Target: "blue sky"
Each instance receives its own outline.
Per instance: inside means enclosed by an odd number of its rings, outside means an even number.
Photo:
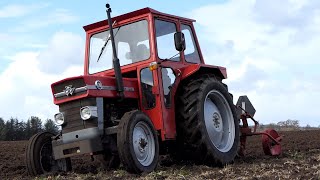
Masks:
[[[146,7],[150,7],[163,12],[191,18],[198,20],[195,26],[206,63],[227,66],[229,79],[225,81],[229,86],[230,90],[235,96],[235,102],[239,95],[247,94],[257,109],[256,118],[263,123],[273,123],[289,119],[298,119],[303,127],[307,124],[318,126],[320,113],[317,109],[320,105],[320,74],[318,70],[320,64],[319,58],[320,30],[320,2],[316,0],[285,0],[281,1],[273,0],[247,0],[243,1],[233,0],[201,0],[188,2],[184,1],[158,1],[152,0],[130,1],[119,1],[113,0],[109,2],[113,10],[113,15],[117,15]],[[82,26],[105,19],[105,1],[92,2],[88,1],[37,1],[33,0],[25,1],[10,1],[2,0],[0,4],[0,102],[6,102],[0,104],[0,117],[7,119],[13,116],[21,119],[25,119],[34,114],[44,119],[50,117],[59,110],[53,105],[50,84],[55,81],[71,76],[83,74],[83,55],[85,36]]]
[[[112,5],[113,13],[114,16],[146,7],[150,7],[163,12],[182,15],[187,14],[196,6],[178,1],[164,3],[159,1],[152,1],[144,0],[140,2],[133,1],[99,1],[98,3],[94,3],[87,1],[77,1],[73,0],[67,1],[41,1],[40,3],[37,1],[29,1],[21,3],[21,1],[9,1],[5,0],[0,2],[0,8],[3,13],[0,14],[1,23],[0,28],[1,35],[4,35],[10,36],[9,42],[1,43],[1,51],[0,72],[6,68],[10,62],[5,56],[10,56],[18,51],[33,50],[43,47],[53,35],[56,31],[63,31],[72,32],[80,35],[84,37],[84,33],[82,26],[98,21],[102,20],[106,18],[105,5],[107,2]],[[195,5],[199,7],[208,3],[208,1],[201,0]],[[217,0],[212,2],[217,4],[225,2],[222,0]],[[55,20],[57,17],[66,18],[64,19]],[[6,36],[4,38],[6,41]]]

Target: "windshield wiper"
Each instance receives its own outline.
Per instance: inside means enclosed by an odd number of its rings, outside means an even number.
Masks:
[[[179,51],[178,53],[169,58],[164,59],[160,62],[166,62],[164,61],[172,60],[172,58],[174,58],[181,53]]]
[[[98,58],[97,61],[98,62],[104,51],[104,50],[111,38],[110,32],[109,34],[106,41],[102,47]],[[117,34],[121,27],[120,26],[117,30],[116,34],[115,32],[115,38]],[[112,25],[112,27],[115,25],[116,21],[114,21]]]

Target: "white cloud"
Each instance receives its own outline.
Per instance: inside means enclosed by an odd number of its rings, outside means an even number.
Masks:
[[[227,67],[229,79],[226,80],[232,93],[235,95],[235,102],[239,95],[247,94],[256,107],[257,111],[256,118],[265,123],[276,122],[290,118],[300,120],[302,125],[310,124],[316,126],[320,124],[317,120],[320,114],[316,109],[320,104],[320,86],[317,82],[320,78],[320,73],[317,68],[320,64],[319,58],[320,30],[319,26],[320,20],[320,10],[319,1],[308,1],[286,0],[282,1],[254,0],[242,1],[232,0],[223,4],[206,6],[196,9],[189,16],[197,20],[197,30],[205,60],[209,64],[222,65]]]
[[[72,51],[72,48],[67,47],[68,45],[76,47],[83,45],[83,41],[78,36],[71,33],[63,32],[58,32],[53,37],[47,48],[39,52],[20,52],[13,56],[8,57],[11,61],[9,65],[0,75],[0,80],[1,84],[0,93],[0,116],[8,120],[11,116],[26,120],[29,117],[33,115],[38,116],[43,119],[52,118],[52,115],[58,111],[57,107],[53,103],[50,85],[54,82],[70,76],[77,76],[83,74],[83,55],[80,59],[79,57],[82,53],[76,51]],[[51,66],[46,67],[44,70],[40,68],[42,64],[46,63],[46,59],[41,59],[41,54],[46,53],[50,58],[49,50],[53,54],[59,53],[56,60],[56,64],[53,63],[54,59],[48,59],[47,61]],[[47,73],[56,68],[59,67],[60,71],[56,73]],[[69,61],[63,62],[63,66],[59,66],[61,59],[66,60],[66,56]],[[67,50],[71,50],[71,53],[76,53],[72,57]]]
[[[25,5],[17,4],[13,4],[5,6],[0,8],[0,18],[6,18],[19,17],[24,16],[28,14],[33,13],[35,10],[43,8],[48,6],[48,4],[40,3],[36,3],[38,4]]]
[[[72,33],[60,31],[54,35],[49,43],[48,47],[41,52],[38,57],[40,70],[47,73],[60,73],[64,71],[68,67],[71,65],[83,65],[84,57],[84,43],[83,39],[79,36]]]
[[[40,29],[42,30],[49,27],[54,25],[58,25],[69,24],[77,22],[79,19],[76,15],[72,14],[69,10],[59,8],[52,11],[51,10],[45,14],[37,15],[38,16],[29,17],[19,22],[17,27],[13,28],[12,29],[11,31],[18,33],[24,32],[33,31]]]

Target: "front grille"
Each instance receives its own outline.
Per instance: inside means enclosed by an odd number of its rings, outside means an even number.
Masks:
[[[53,87],[53,93],[55,94],[59,93],[64,92],[65,89],[67,85],[68,86],[72,85],[73,88],[77,88],[86,86],[85,81],[84,83],[84,79],[80,78],[79,79],[75,79],[63,82],[58,84],[54,86]],[[61,96],[63,97],[58,97],[55,99],[60,100],[61,100],[69,97],[67,96]],[[84,94],[87,92],[85,91],[81,92],[75,94],[78,95]]]
[[[65,124],[62,127],[62,133],[66,133],[74,131],[81,130],[86,128],[97,127],[97,119],[91,119],[84,121],[81,118],[80,113],[80,109],[85,106],[96,106],[96,99],[94,98],[88,98],[86,99],[82,99],[69,102],[65,103],[59,105],[59,111],[64,113],[65,120]]]

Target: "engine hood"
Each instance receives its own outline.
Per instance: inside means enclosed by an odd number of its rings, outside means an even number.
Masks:
[[[116,81],[115,77],[106,76],[108,77],[96,76],[91,75],[89,76],[79,76],[67,78],[54,83],[51,86],[54,102],[57,105],[66,102],[86,97],[97,97],[116,98],[118,97],[116,89]],[[135,78],[123,78],[124,92],[125,98],[138,98],[139,94],[138,87],[138,80]]]

